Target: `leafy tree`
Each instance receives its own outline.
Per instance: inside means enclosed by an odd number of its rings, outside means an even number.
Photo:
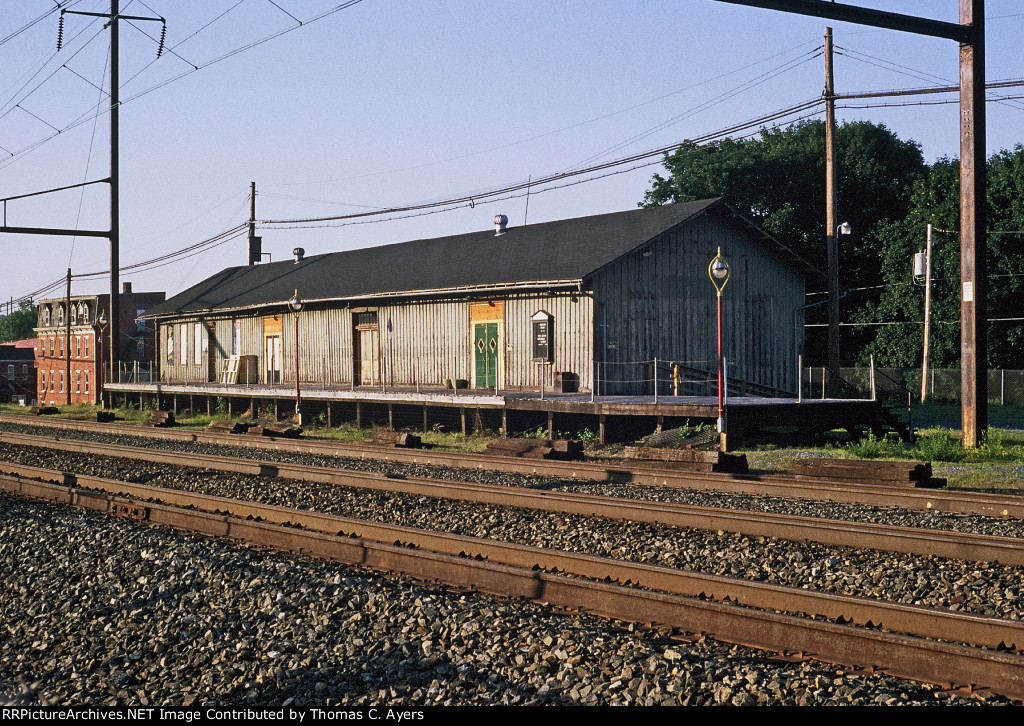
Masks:
[[[949,366],[959,356],[960,314],[959,289],[959,163],[955,160],[941,159],[933,165],[928,176],[915,184],[911,197],[911,208],[905,218],[882,223],[872,236],[882,262],[883,284],[876,301],[866,302],[854,316],[858,321],[884,324],[877,327],[865,327],[864,333],[873,333],[874,339],[863,348],[858,357],[862,365],[873,355],[877,364],[887,367],[912,368],[920,365],[923,345],[923,288],[914,284],[912,277],[912,258],[915,253],[925,249],[927,223],[933,224],[932,295],[930,353],[932,365],[936,367]]]
[[[863,362],[872,353],[879,364],[896,367],[920,366],[922,352],[923,290],[911,284],[911,254],[924,248],[926,224],[930,222],[939,230],[933,240],[932,324],[930,346],[931,364],[935,367],[959,367],[960,350],[960,311],[959,162],[942,158],[931,168],[928,177],[914,185],[910,210],[904,219],[881,225],[876,236],[885,283],[877,302],[865,304],[858,314],[858,320],[896,324],[876,327],[875,339],[860,353]],[[1024,369],[1024,321],[1012,319],[1024,317],[1024,257],[1020,253],[1024,227],[1024,145],[997,153],[988,160],[988,235],[985,243],[988,263],[988,319],[988,366]]]
[[[823,272],[821,278],[808,280],[809,291],[826,289],[825,170],[824,122],[818,121],[796,123],[784,129],[763,130],[757,138],[720,141],[705,145],[685,144],[664,159],[668,177],[656,173],[641,205],[648,206],[720,196],[794,250]],[[869,287],[873,293],[883,281],[883,269],[878,250],[877,228],[884,223],[905,218],[911,206],[911,189],[929,172],[918,144],[900,139],[883,125],[866,122],[841,124],[836,130],[838,218],[853,225],[854,235],[839,237],[840,286],[852,290]],[[853,331],[843,328],[841,360],[850,362],[874,334],[867,330]],[[810,329],[806,345],[809,359],[825,360],[826,330]],[[845,310],[860,308],[864,293],[851,293],[841,307]],[[824,305],[808,311],[808,321],[825,321],[826,309]]]
[[[18,310],[0,319],[0,343],[9,342],[34,337],[34,330],[37,320],[37,308],[30,302],[21,302]]]
[[[820,121],[801,122],[782,129],[763,130],[758,138],[720,141],[702,146],[686,143],[665,159],[668,178],[656,173],[642,205],[648,206],[720,196],[825,272],[826,266],[824,123]],[[855,235],[840,237],[841,285],[850,289],[880,283],[880,269],[877,253],[864,244],[870,230],[882,220],[903,218],[908,212],[911,186],[928,171],[917,143],[901,140],[883,125],[865,122],[838,125],[836,136],[838,177],[837,182],[838,217],[854,226]]]

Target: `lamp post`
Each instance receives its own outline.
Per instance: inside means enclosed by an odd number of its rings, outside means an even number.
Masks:
[[[721,434],[724,428],[723,403],[724,380],[722,310],[722,292],[730,277],[730,267],[727,261],[722,257],[720,247],[718,252],[709,264],[708,271],[709,277],[716,290],[717,298],[717,357],[718,379],[718,408],[717,431]]]
[[[99,340],[99,363],[95,368],[97,372],[97,386],[101,408],[105,407],[103,392],[104,384],[104,375],[105,371],[104,367],[105,353],[104,337],[106,328],[109,322],[105,311],[102,311],[96,320],[97,327],[99,332],[98,336]]]
[[[299,297],[296,289],[292,297],[288,302],[288,307],[295,315],[295,371],[296,379],[295,384],[296,388],[295,395],[296,399],[295,410],[295,418],[298,425],[302,425],[300,382],[299,321],[299,316],[303,308],[304,303]]]

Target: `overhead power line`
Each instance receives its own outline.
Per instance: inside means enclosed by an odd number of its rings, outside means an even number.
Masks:
[[[119,105],[124,105],[147,95],[187,76],[275,39],[295,30],[309,25],[362,2],[364,0],[346,0],[346,1],[287,27],[250,42],[209,60],[196,65],[182,58],[191,68],[134,94],[120,98]],[[90,121],[97,116],[109,112],[109,107],[97,112],[89,111],[52,134],[29,144],[14,152],[0,164],[0,169],[4,168],[18,159],[70,130]],[[22,101],[33,93],[61,69],[57,68],[18,102]],[[55,52],[44,62],[43,67],[56,56]],[[43,71],[41,67],[32,78]],[[203,28],[208,26],[221,16],[217,17]],[[21,92],[27,84],[14,95]],[[122,87],[127,84],[118,84]],[[97,33],[103,32],[102,28]]]
[[[531,180],[507,184],[484,191],[459,195],[444,199],[347,214],[308,218],[299,218],[272,220],[260,220],[261,225],[299,225],[353,219],[421,210],[463,204],[473,204],[490,200],[495,197],[531,187],[533,193],[538,193],[538,188],[571,178],[591,174],[666,154],[686,143],[702,143],[803,112],[822,103],[821,99],[816,98],[788,108],[784,109],[692,139],[688,139],[625,157],[578,169],[551,174]]]

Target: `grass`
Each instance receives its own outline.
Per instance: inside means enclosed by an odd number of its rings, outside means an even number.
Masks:
[[[913,444],[870,436],[860,441],[812,446],[784,447],[769,445],[739,451],[746,454],[752,470],[765,472],[784,471],[794,459],[814,457],[932,461],[935,476],[946,478],[951,488],[1022,492],[1024,488],[1024,406],[991,406],[989,410],[990,429],[986,440],[978,448],[965,450],[960,446],[959,406],[947,404],[914,406],[913,415],[919,438]],[[443,450],[475,452],[483,451],[495,435],[477,433],[464,437],[460,433],[444,431],[436,425],[430,432],[416,432],[426,445]],[[336,427],[306,427],[306,437],[349,443],[363,443],[372,436],[372,430],[346,423]],[[587,443],[587,454],[603,458],[621,455],[622,446],[596,446],[596,433],[589,430],[575,434],[556,432],[557,437],[566,438],[573,435]],[[227,415],[198,413],[190,416],[180,412],[175,419],[182,428],[204,429],[214,420],[228,420]],[[92,405],[59,406],[60,416],[73,419],[94,420],[98,408]],[[114,410],[118,422],[145,424],[152,411],[130,408]],[[0,411],[27,415],[28,408],[9,404],[0,404]],[[548,437],[547,428],[539,427],[522,435]]]
[[[913,444],[894,439],[869,436],[859,441],[830,444],[818,447],[796,447],[792,448],[764,447],[745,451],[751,468],[760,471],[783,471],[794,458],[821,457],[928,461],[932,463],[934,475],[948,479],[948,487],[998,492],[1024,492],[1024,408],[1017,406],[991,406],[989,414],[990,428],[983,444],[970,450],[961,446],[961,432],[958,427],[961,413],[959,406],[947,404],[930,404],[913,408],[913,416],[917,437]]]

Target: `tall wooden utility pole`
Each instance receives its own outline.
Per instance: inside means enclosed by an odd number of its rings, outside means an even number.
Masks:
[[[961,355],[962,443],[964,447],[975,447],[982,442],[987,426],[987,337],[985,328],[987,315],[987,291],[985,249],[986,221],[985,206],[987,198],[986,177],[984,0],[959,0],[959,24],[819,0],[716,0],[718,1],[874,26],[952,40],[959,43],[960,68],[961,296]]]
[[[984,23],[984,0],[959,0],[959,24],[973,28],[971,41],[960,43],[960,118],[961,244],[961,379],[962,401],[962,443],[964,447],[975,447],[982,443],[988,426],[987,405],[987,290],[986,235],[987,221],[985,75]]]
[[[930,359],[930,337],[931,325],[930,321],[931,307],[931,290],[933,225],[928,222],[926,230],[925,275],[925,284],[924,305],[922,370],[921,391],[921,403],[925,404],[927,393],[927,383]]]
[[[256,235],[256,184],[253,180],[250,185],[250,210],[248,240],[249,249],[248,256],[248,262],[250,266],[256,265],[260,263],[262,258],[262,238]]]
[[[826,224],[828,291],[829,298],[828,309],[828,348],[827,355],[829,386],[832,396],[836,396],[840,379],[839,310],[839,268],[838,241],[836,217],[836,188],[835,91],[834,86],[832,28],[826,26],[824,36],[825,86],[824,90],[825,108],[826,192]]]
[[[70,267],[67,269],[66,282],[65,326],[65,346],[64,346],[66,369],[66,405],[72,404],[71,395],[71,291],[72,271]]]
[[[111,30],[110,118],[110,339],[110,381],[117,382],[116,375],[121,349],[120,326],[119,279],[119,87],[119,0],[111,0],[110,26]]]

